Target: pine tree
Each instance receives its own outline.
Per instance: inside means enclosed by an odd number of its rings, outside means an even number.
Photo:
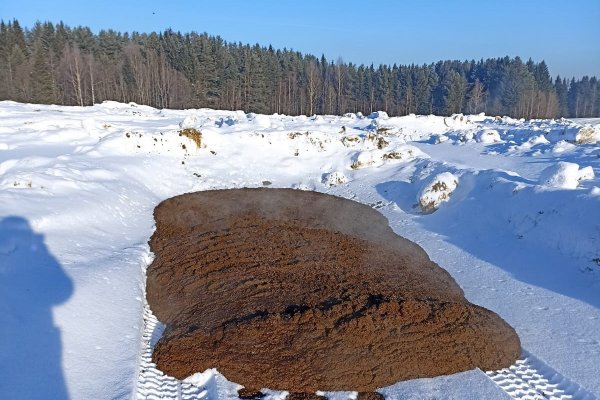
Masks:
[[[567,98],[568,90],[568,85],[566,79],[562,79],[559,74],[555,79],[554,86],[555,90],[558,100],[558,111],[557,109],[558,116],[565,117],[568,115],[568,102]]]
[[[459,113],[462,111],[467,89],[467,81],[463,76],[456,71],[450,71],[444,82],[444,89],[445,93],[444,97],[444,101],[447,114]]]
[[[208,107],[270,113],[274,112],[290,114],[364,112],[383,109],[391,115],[466,112],[510,115],[515,117],[596,116],[600,113],[600,86],[595,76],[568,81],[560,76],[552,82],[546,63],[507,57],[474,61],[442,61],[429,65],[382,65],[378,67],[345,63],[340,59],[334,64],[323,56],[319,58],[284,49],[229,43],[218,37],[192,32],[184,35],[170,30],[160,33],[121,33],[105,29],[95,36],[88,27],[70,28],[64,24],[36,23],[30,31],[23,31],[17,20],[6,22],[0,20],[0,99],[83,105],[110,99],[126,102],[133,101],[157,107]]]
[[[38,45],[34,52],[33,59],[33,63],[31,71],[31,101],[35,103],[48,104],[54,102],[52,79],[50,66],[48,62],[48,51],[40,45]]]

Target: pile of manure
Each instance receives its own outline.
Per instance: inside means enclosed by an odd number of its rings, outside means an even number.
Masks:
[[[166,328],[153,353],[153,360],[161,371],[180,379],[214,366],[229,379],[251,389],[267,388],[309,393],[340,390],[370,392],[401,380],[450,374],[472,369],[493,370],[510,366],[520,355],[520,342],[514,330],[495,313],[466,301],[461,289],[449,274],[432,261],[420,246],[395,234],[383,216],[368,206],[334,196],[297,190],[260,188],[205,191],[177,196],[163,202],[155,208],[156,230],[149,243],[156,257],[147,270],[147,299],[151,309]]]

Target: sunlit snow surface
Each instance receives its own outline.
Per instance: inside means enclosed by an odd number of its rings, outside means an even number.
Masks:
[[[331,193],[373,206],[387,217],[394,231],[420,244],[435,262],[452,273],[470,301],[495,311],[517,330],[526,353],[514,370],[485,373],[477,370],[451,376],[403,382],[380,390],[390,398],[539,398],[520,386],[525,381],[561,390],[539,396],[589,399],[600,394],[600,120],[520,120],[482,116],[409,116],[389,119],[386,114],[306,117],[268,116],[215,110],[159,110],[140,105],[109,102],[91,107],[62,107],[0,102],[0,398],[74,399],[188,396],[233,398],[236,386],[214,371],[200,377],[207,387],[195,389],[172,380],[167,388],[141,379],[148,364],[149,324],[148,309],[144,315],[144,270],[151,258],[147,242],[153,231],[153,208],[163,199],[189,191],[241,187],[287,187]],[[439,175],[456,177],[457,187],[429,213],[418,206],[420,193]],[[177,132],[184,127],[202,131],[202,148]],[[279,392],[269,392],[272,399],[284,396]],[[347,398],[353,394],[339,393],[334,398]]]

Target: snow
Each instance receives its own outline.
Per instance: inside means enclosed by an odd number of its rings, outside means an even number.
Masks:
[[[207,394],[206,394],[208,398],[217,398],[218,394],[215,388],[215,378],[217,374],[217,369],[209,369],[205,371],[193,374],[182,381],[192,385],[200,387],[205,387],[209,388]]]
[[[492,143],[500,142],[501,140],[499,133],[495,130],[491,129],[487,129],[483,130],[477,134],[477,140],[478,142],[487,144]]]
[[[387,112],[383,111],[374,111],[376,112],[372,112],[368,117],[368,118],[373,119],[389,119]]]
[[[441,203],[446,202],[450,199],[450,195],[454,192],[458,184],[458,178],[450,172],[444,172],[437,175],[422,188],[418,196],[418,202],[423,212],[431,212],[437,209]]]
[[[334,171],[334,172],[324,174],[322,179],[322,183],[326,185],[331,186],[347,183],[348,179],[343,172],[338,171]]]
[[[575,163],[561,161],[554,165],[548,167],[541,173],[539,178],[540,184],[550,188],[567,189],[576,189],[580,181],[585,180],[590,180],[594,178],[593,168],[590,166],[580,169],[579,165]]]
[[[147,242],[154,229],[153,208],[162,200],[181,193],[218,188],[251,187],[287,187],[324,192],[369,204],[383,214],[397,233],[420,244],[434,261],[453,275],[470,301],[495,311],[516,329],[524,347],[540,371],[554,371],[567,388],[583,388],[594,397],[600,394],[600,152],[595,135],[600,129],[600,119],[572,120],[519,120],[475,115],[390,117],[381,111],[366,118],[361,115],[299,117],[201,109],[159,110],[131,103],[106,102],[92,107],[69,107],[0,102],[0,350],[0,398],[109,398],[126,399],[145,393],[162,393],[139,378],[144,329],[144,270],[152,258]],[[482,371],[474,370],[451,376],[402,382],[380,390],[391,398],[508,398],[508,391]],[[227,383],[219,373],[210,370],[191,379],[205,388],[204,398],[234,398],[236,385]],[[178,132],[189,127],[202,132],[202,147]],[[421,196],[434,202],[437,211],[425,214],[419,206]],[[271,391],[268,398],[282,398],[282,392]],[[338,393],[335,398],[348,398],[351,394]]]
[[[600,124],[586,123],[583,126],[572,124],[566,126],[561,130],[554,130],[550,135],[553,140],[564,140],[575,143],[582,144],[592,144],[600,141]],[[591,121],[590,119],[585,121]]]

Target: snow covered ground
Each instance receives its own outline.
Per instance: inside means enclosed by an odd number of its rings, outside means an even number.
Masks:
[[[446,377],[403,382],[380,390],[391,398],[544,398],[519,387],[521,380],[567,398],[599,398],[600,392],[600,120],[532,120],[457,115],[452,117],[414,116],[388,118],[386,114],[300,117],[208,110],[159,110],[139,105],[108,102],[92,107],[43,106],[0,101],[0,399],[30,399],[153,398],[234,397],[235,387],[214,371],[204,375],[206,390],[196,390],[183,383],[146,380],[148,346],[156,323],[144,306],[144,271],[152,256],[146,243],[153,231],[153,209],[161,200],[186,192],[218,188],[270,186],[314,190],[349,198],[373,206],[387,217],[393,230],[420,244],[435,262],[452,273],[470,301],[497,312],[518,331],[525,352],[522,361],[511,370],[485,373],[477,370]],[[202,132],[201,147],[178,131],[192,127]]]

